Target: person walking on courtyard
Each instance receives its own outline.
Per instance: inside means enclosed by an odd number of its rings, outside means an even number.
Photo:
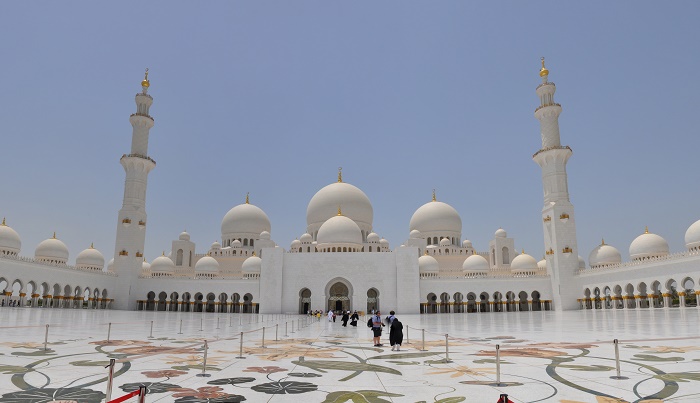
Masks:
[[[334,318],[334,314],[332,310],[329,310],[327,315],[328,319],[328,322],[332,322]]]
[[[341,321],[342,319],[342,325],[343,327],[347,327],[347,323],[349,320],[349,311],[344,311],[343,314]]]
[[[400,351],[400,347],[402,343],[403,337],[403,331],[402,333],[403,326],[401,322],[397,318],[392,315],[393,319],[390,324],[390,344],[392,347],[392,351]]]
[[[381,340],[382,328],[383,324],[382,323],[381,314],[378,309],[375,314],[372,318],[373,341],[375,347],[381,347],[383,346],[380,341]]]
[[[357,323],[359,319],[359,315],[358,315],[357,311],[354,311],[354,312],[350,318],[351,320],[350,324],[355,327],[357,326]]]

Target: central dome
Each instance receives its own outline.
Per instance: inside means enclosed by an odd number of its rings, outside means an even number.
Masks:
[[[435,201],[431,201],[418,208],[410,219],[410,231],[417,230],[424,234],[438,232],[448,232],[461,233],[462,227],[462,221],[457,211],[451,206],[443,202]]]
[[[264,231],[270,232],[271,228],[269,219],[265,212],[257,206],[246,203],[234,207],[228,211],[222,221],[221,227],[222,239],[226,239],[238,234],[252,234],[256,237]]]
[[[335,216],[339,207],[342,208],[343,215],[351,219],[368,232],[371,228],[373,220],[373,209],[370,200],[362,190],[350,184],[342,182],[336,182],[324,187],[315,194],[310,201],[307,208],[307,225],[309,229],[307,232],[312,233],[324,223],[331,218]]]
[[[325,222],[319,229],[317,238],[319,244],[362,244],[363,242],[360,228],[353,220],[343,215],[336,215]]]

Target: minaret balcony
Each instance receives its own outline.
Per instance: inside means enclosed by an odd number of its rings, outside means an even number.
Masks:
[[[549,103],[541,105],[535,109],[535,112],[543,108],[552,106],[556,106],[561,108],[561,105],[557,103]]]
[[[134,117],[138,116],[147,118],[151,120],[152,121],[154,121],[154,118],[149,115],[142,113],[133,113],[135,114],[131,114],[130,117]]]
[[[554,150],[567,150],[571,152],[572,153],[573,152],[571,148],[568,146],[551,146],[553,147],[548,147],[541,149],[534,154],[533,153],[533,158],[534,158],[539,154],[547,151]]]
[[[121,158],[121,159],[128,158],[139,158],[147,160],[151,162],[155,165],[156,165],[156,162],[150,157],[145,155],[139,154],[123,154]]]

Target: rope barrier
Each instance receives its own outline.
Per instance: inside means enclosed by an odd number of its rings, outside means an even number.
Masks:
[[[130,393],[113,400],[108,401],[105,403],[120,403],[125,401],[135,396],[141,396],[141,388],[139,389],[134,391]]]

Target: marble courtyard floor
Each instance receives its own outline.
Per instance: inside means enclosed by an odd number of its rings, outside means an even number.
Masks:
[[[105,399],[107,366],[110,358],[116,359],[113,399],[146,384],[149,390],[146,401],[188,403],[211,402],[496,402],[500,393],[507,393],[513,402],[700,402],[700,312],[699,308],[639,310],[412,315],[396,315],[404,324],[404,344],[401,352],[393,352],[383,338],[384,347],[374,347],[364,320],[355,328],[296,315],[268,315],[13,308],[0,308],[0,402],[35,403],[62,400],[99,403]],[[628,379],[610,379],[616,374],[613,338],[618,339],[622,375]],[[500,347],[501,385],[496,385],[496,344]],[[205,338],[208,344],[206,377],[201,377]],[[50,324],[47,351],[44,347],[45,324]],[[243,360],[239,356],[240,332],[243,332]],[[446,358],[445,333],[449,335],[449,362]],[[422,344],[421,329],[425,329],[425,351]],[[261,327],[266,326],[264,347]],[[111,321],[110,341],[106,338]]]

